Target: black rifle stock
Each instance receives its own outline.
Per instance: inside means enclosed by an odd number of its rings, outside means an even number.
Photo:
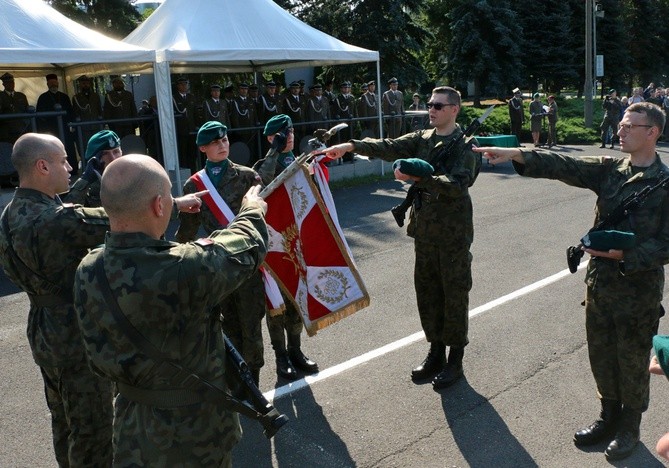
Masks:
[[[482,123],[490,114],[494,108],[494,105],[488,108],[481,116],[473,120],[467,128],[458,137],[451,140],[445,145],[443,145],[437,154],[430,163],[437,169],[442,164],[444,159],[449,155],[451,151],[463,138],[472,136],[478,131]],[[408,210],[419,196],[421,189],[417,188],[415,183],[411,185],[403,202],[395,207],[391,208],[391,212],[399,227],[402,227]]]
[[[661,188],[665,189],[669,188],[669,175],[667,175],[656,184],[647,186],[642,189],[638,192],[634,192],[627,197],[610,213],[591,228],[588,233],[612,228],[621,221],[631,212],[641,207],[653,192]],[[585,252],[582,250],[583,244],[579,243],[568,247],[566,252],[568,266],[571,273],[575,273]]]
[[[251,402],[239,401],[239,404],[246,406],[252,411],[258,414],[252,416],[261,423],[264,429],[263,433],[268,438],[273,437],[280,428],[288,422],[288,418],[277,410],[263,395],[260,391],[255,382],[248,366],[241,355],[231,342],[228,337],[224,335],[227,361],[232,365],[239,376],[240,380],[251,399]],[[240,413],[250,415],[245,412],[240,411]]]

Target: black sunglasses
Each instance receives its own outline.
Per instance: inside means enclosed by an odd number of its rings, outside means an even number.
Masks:
[[[434,107],[435,110],[439,111],[443,109],[444,107],[449,106],[455,106],[455,104],[447,103],[439,103],[427,102],[426,105],[428,109],[430,109]]]

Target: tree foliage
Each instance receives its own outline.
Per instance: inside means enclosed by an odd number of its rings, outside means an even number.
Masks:
[[[541,86],[548,92],[558,93],[565,88],[582,90],[585,78],[585,1],[521,0],[273,0],[280,6],[310,25],[345,42],[380,52],[383,81],[395,75],[405,87],[427,93],[436,84],[451,84],[464,91],[473,84],[475,98],[482,96],[506,97],[515,86],[532,91]],[[604,56],[604,75],[601,79],[606,89],[613,87],[629,94],[632,86],[646,85],[651,81],[669,86],[669,22],[663,21],[664,13],[669,7],[669,0],[592,0],[600,3],[605,15],[596,19],[597,53]],[[110,36],[122,39],[143,20],[133,6],[133,0],[46,0],[49,4],[76,21]],[[325,67],[316,71],[318,79],[346,79],[359,84],[372,78],[369,64]]]
[[[117,39],[122,39],[135,29],[142,20],[141,16],[129,0],[48,0],[48,4],[68,17],[83,25]]]

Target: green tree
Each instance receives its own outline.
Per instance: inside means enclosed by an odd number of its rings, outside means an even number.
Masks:
[[[419,53],[429,33],[414,20],[420,8],[421,0],[363,0],[357,1],[325,0],[292,0],[288,11],[309,25],[350,44],[379,51],[384,78],[396,77],[403,83],[420,83],[426,80],[427,75],[423,66],[419,59]],[[362,80],[369,74],[366,67],[355,66],[344,69],[353,70],[347,75]],[[285,8],[286,0],[276,2]]]
[[[601,3],[604,16],[596,20],[597,45],[596,50],[598,55],[603,55],[604,61],[604,75],[602,79],[602,94],[606,93],[610,87],[619,90],[619,96],[630,92],[628,85],[634,74],[634,70],[628,55],[629,32],[626,27],[621,9],[621,2],[617,0],[603,0]]]
[[[451,22],[451,38],[448,50],[446,73],[451,77],[451,82],[462,87],[471,81],[474,86],[473,98],[475,106],[479,106],[482,93],[503,96],[518,82],[523,66],[517,41],[522,33],[517,21],[515,12],[510,9],[507,0],[491,2],[484,0],[468,0],[462,2],[447,15]]]
[[[523,46],[523,61],[526,72],[526,81],[532,90],[536,90],[539,83],[543,84],[546,91],[558,93],[565,86],[579,84],[579,68],[583,67],[583,56],[578,56],[572,48],[572,14],[571,5],[567,2],[556,2],[552,0],[535,0],[531,2],[515,2],[519,12],[522,11],[521,21],[524,39]]]
[[[49,0],[48,3],[54,8],[76,22],[114,38],[122,39],[135,29],[142,20],[142,17],[129,0]]]

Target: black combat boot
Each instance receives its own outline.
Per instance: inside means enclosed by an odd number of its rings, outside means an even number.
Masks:
[[[440,342],[430,342],[430,349],[426,357],[423,362],[412,370],[411,376],[414,381],[427,379],[432,377],[444,368],[446,364],[445,349],[445,345]]]
[[[318,372],[319,368],[317,363],[305,356],[301,349],[301,337],[298,333],[297,335],[288,335],[288,354],[293,365],[307,374],[314,374]]]
[[[276,360],[276,371],[278,376],[292,381],[298,378],[297,372],[290,360],[288,354],[285,350],[275,350]]]
[[[607,399],[602,399],[601,402],[602,407],[600,415],[600,419],[598,419],[589,426],[575,433],[573,439],[576,446],[587,446],[596,444],[605,441],[610,441],[617,431],[622,408],[620,401]]]
[[[607,460],[620,460],[629,456],[634,450],[640,439],[640,432],[641,412],[623,408],[620,419],[619,427],[614,440],[610,443],[605,451],[605,456]]]
[[[464,375],[462,362],[464,354],[464,348],[458,347],[451,347],[449,351],[448,360],[445,368],[439,373],[435,377],[432,382],[434,390],[437,390],[449,387],[457,381]]]

